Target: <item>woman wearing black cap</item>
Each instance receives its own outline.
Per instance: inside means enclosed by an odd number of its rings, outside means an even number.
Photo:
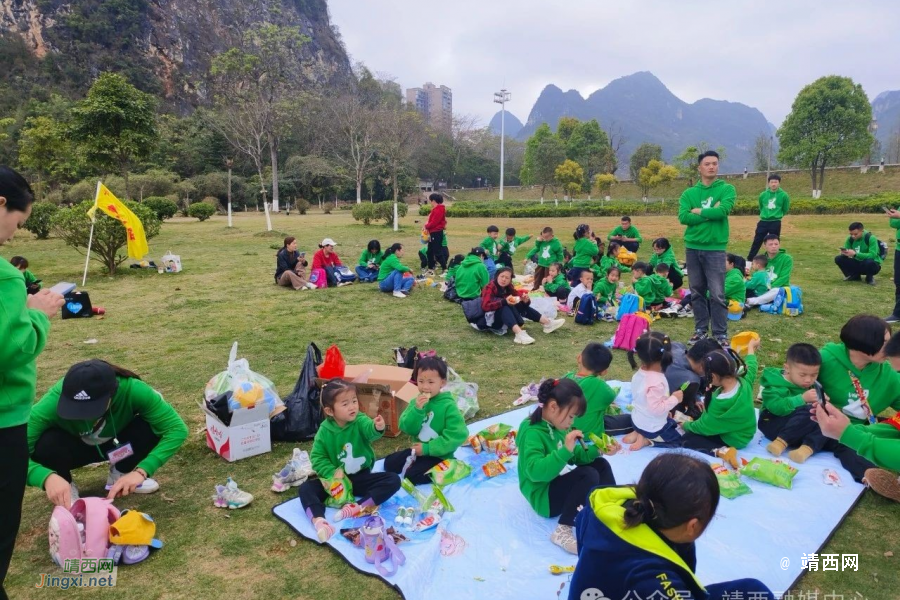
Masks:
[[[135,493],[153,493],[160,487],[150,476],[180,449],[189,432],[182,419],[158,392],[142,381],[136,374],[101,360],[92,360],[76,364],[33,406],[27,432],[30,461],[28,467],[28,485],[43,488],[52,503],[68,508],[76,498],[77,489],[72,482],[72,470],[92,463],[110,461],[110,473],[107,481],[108,499]]]

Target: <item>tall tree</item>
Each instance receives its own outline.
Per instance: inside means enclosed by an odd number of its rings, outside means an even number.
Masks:
[[[387,167],[393,189],[393,198],[394,210],[396,215],[399,192],[398,181],[400,174],[409,167],[413,157],[424,142],[427,134],[420,115],[414,110],[407,107],[396,101],[388,100],[383,102],[378,120],[377,141],[377,148]],[[393,223],[394,231],[398,231],[398,219],[394,218]]]
[[[555,170],[565,159],[565,148],[559,137],[553,134],[545,122],[537,128],[535,132],[526,142],[525,152],[521,175],[522,183],[526,185],[541,185],[541,202],[543,203],[546,186],[550,184],[555,190]]]
[[[776,167],[774,151],[774,141],[772,136],[761,132],[755,139],[753,151],[754,165],[754,170],[759,172],[766,171],[771,167]]]
[[[72,109],[71,139],[77,144],[86,163],[97,166],[104,175],[116,169],[123,176],[127,193],[129,168],[132,163],[149,155],[157,139],[155,113],[156,103],[154,97],[140,91],[128,82],[121,74],[103,73],[90,88],[86,98]]]
[[[651,191],[658,186],[674,179],[678,176],[678,169],[655,159],[650,161],[646,167],[641,168],[639,172],[638,183],[641,189],[643,199],[646,201]]]
[[[575,194],[582,189],[584,182],[584,170],[580,164],[571,159],[567,159],[554,169],[554,178],[557,184],[562,187],[568,199],[574,198]]]
[[[40,200],[43,196],[45,186],[53,187],[74,176],[77,171],[74,161],[74,155],[64,125],[47,116],[28,117],[20,134],[18,145],[19,164],[37,179],[36,190]]]
[[[645,142],[639,145],[631,156],[629,163],[629,171],[632,181],[637,182],[640,174],[640,169],[647,166],[651,160],[662,160],[662,149],[660,145]]]
[[[600,126],[596,118],[589,121],[578,123],[568,140],[566,151],[567,158],[573,160],[583,167],[585,178],[582,186],[588,193],[590,199],[590,192],[595,175],[609,168],[611,161],[609,155],[612,152],[607,134]]]
[[[861,85],[855,84],[851,78],[837,76],[825,76],[803,88],[794,101],[791,111],[778,131],[780,146],[778,154],[779,161],[798,168],[810,169],[814,198],[821,195],[826,165],[846,164],[865,156],[872,143],[872,136],[868,129],[872,119],[871,105]]]
[[[579,126],[580,122],[577,118],[564,116],[559,119],[557,126],[557,131],[556,133],[560,140],[564,145],[568,144],[569,140]]]
[[[363,183],[372,168],[377,144],[376,136],[378,112],[377,107],[369,104],[357,88],[334,99],[327,101],[336,136],[335,143],[330,145],[335,161],[344,167],[344,172],[353,179],[356,189],[356,201],[361,204]]]

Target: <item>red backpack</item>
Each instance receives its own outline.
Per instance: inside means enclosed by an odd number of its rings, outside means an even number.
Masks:
[[[613,349],[620,349],[628,351],[633,351],[637,340],[642,334],[650,329],[650,325],[647,319],[643,316],[636,313],[632,313],[623,316],[615,333],[613,344]]]

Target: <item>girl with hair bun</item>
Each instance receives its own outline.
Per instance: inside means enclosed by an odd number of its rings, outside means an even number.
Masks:
[[[579,600],[587,589],[600,589],[607,598],[690,598],[694,600],[717,600],[723,598],[752,598],[760,600],[774,600],[775,596],[762,582],[754,579],[744,579],[704,586],[695,574],[697,566],[695,541],[703,534],[716,512],[720,493],[715,474],[706,462],[680,452],[668,452],[655,457],[644,470],[638,483],[632,486],[598,488],[592,491],[584,508],[578,515],[576,528],[579,557],[570,587],[569,600]]]
[[[637,339],[634,351],[628,352],[628,359],[633,369],[638,366],[634,358],[635,353],[642,364],[632,379],[633,406],[632,419],[634,430],[623,438],[623,443],[630,443],[630,450],[638,450],[647,445],[663,447],[680,445],[681,435],[677,424],[668,414],[683,401],[683,390],[677,390],[670,394],[668,382],[663,372],[672,364],[672,343],[667,335],[658,331],[647,331]]]
[[[517,437],[519,452],[518,472],[520,490],[537,513],[544,517],[559,517],[558,525],[551,535],[550,540],[568,552],[578,554],[573,528],[578,510],[584,505],[589,491],[599,485],[615,485],[615,480],[609,463],[599,455],[597,446],[584,446],[582,431],[571,428],[575,418],[585,413],[586,403],[582,390],[576,382],[570,379],[556,379],[542,382],[538,394],[539,404],[533,413],[521,423]]]

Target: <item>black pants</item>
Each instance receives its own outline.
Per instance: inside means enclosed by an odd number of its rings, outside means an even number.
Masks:
[[[895,304],[892,315],[900,317],[900,249],[895,249],[894,256],[894,271],[893,280],[895,287]]]
[[[445,232],[442,230],[430,233],[427,254],[427,265],[429,269],[433,270],[438,263],[441,267],[446,272],[447,266],[447,255],[449,252],[444,253],[443,246]]]
[[[9,567],[20,523],[23,499],[25,490],[28,462],[27,424],[0,429],[0,465],[0,527],[0,599],[6,600],[7,596],[2,585]]]
[[[835,261],[845,277],[849,277],[860,280],[863,275],[868,279],[879,273],[881,269],[881,265],[872,259],[867,259],[860,261],[848,256],[842,254],[835,257]]]
[[[678,273],[674,269],[670,268],[669,272],[667,277],[672,286],[673,291],[681,288],[684,282],[683,280],[683,276]]]
[[[578,267],[570,267],[566,274],[567,279],[573,287],[578,285],[582,272],[589,269]]]
[[[327,287],[333,287],[337,286],[338,282],[336,272],[336,268],[331,266],[326,266],[322,268],[326,272]]]
[[[37,463],[51,469],[66,480],[72,482],[72,470],[89,464],[106,461],[108,452],[116,447],[113,439],[99,446],[92,446],[84,443],[81,438],[57,428],[49,428],[37,440],[31,459]],[[160,439],[152,430],[149,424],[137,415],[127,426],[117,433],[117,438],[122,445],[131,443],[133,455],[116,463],[116,468],[119,472],[126,473],[132,471],[159,443]]]
[[[776,415],[766,410],[761,410],[758,425],[760,430],[770,441],[780,437],[789,447],[795,447],[802,444],[811,447],[816,453],[822,450],[827,446],[828,439],[822,434],[819,426],[810,417],[810,405],[806,404],[794,410],[791,414],[782,416]]]
[[[746,260],[750,262],[757,254],[764,242],[766,235],[773,234],[780,237],[781,231],[781,221],[766,221],[760,220],[757,224],[753,241]]]
[[[568,296],[571,290],[568,286],[560,285],[554,293],[549,295],[559,300],[564,302],[568,300]]]
[[[394,495],[400,488],[400,480],[398,475],[394,473],[373,473],[368,469],[364,469],[355,474],[347,475],[351,483],[354,496],[363,501],[370,499],[378,506]],[[298,494],[302,504],[313,518],[324,517],[325,513],[324,501],[327,497],[327,493],[324,488],[320,479],[313,479],[304,483],[299,487]]]
[[[615,485],[615,480],[611,467],[604,457],[599,457],[589,465],[582,465],[563,475],[557,477],[549,484],[549,517],[559,516],[558,524],[563,525],[574,526],[579,507],[585,505],[588,493],[596,486]]]
[[[427,246],[426,249],[426,253],[418,252],[418,255],[420,259],[420,266],[423,270],[424,269],[428,268],[428,257]]]
[[[417,456],[416,459],[406,472],[405,477],[410,480],[413,484],[418,485],[432,483],[431,478],[425,473],[443,460],[437,457],[427,456]],[[384,460],[384,471],[399,474],[402,470],[405,463],[411,453],[411,449],[408,449],[389,454]]]
[[[624,413],[619,415],[604,415],[604,427],[605,433],[612,436],[623,435],[633,431],[633,427],[631,414]]]
[[[682,438],[682,447],[698,451],[710,455],[714,455],[714,451],[720,448],[730,446],[718,435],[707,436],[686,432]]]
[[[856,482],[861,483],[866,470],[878,467],[868,460],[861,456],[854,450],[834,440],[828,439],[824,450],[833,452],[834,456],[838,459],[844,469],[848,471]]]
[[[619,242],[620,245],[630,251],[637,253],[639,248],[640,244],[639,242],[626,242],[622,241],[624,242]]]
[[[515,325],[523,326],[525,319],[537,322],[540,322],[542,315],[530,306],[520,302],[513,306],[505,305],[499,310],[495,311],[493,324],[488,326],[485,316],[481,316],[476,322],[478,328],[484,330],[490,328],[500,330],[504,324],[510,331]]]

